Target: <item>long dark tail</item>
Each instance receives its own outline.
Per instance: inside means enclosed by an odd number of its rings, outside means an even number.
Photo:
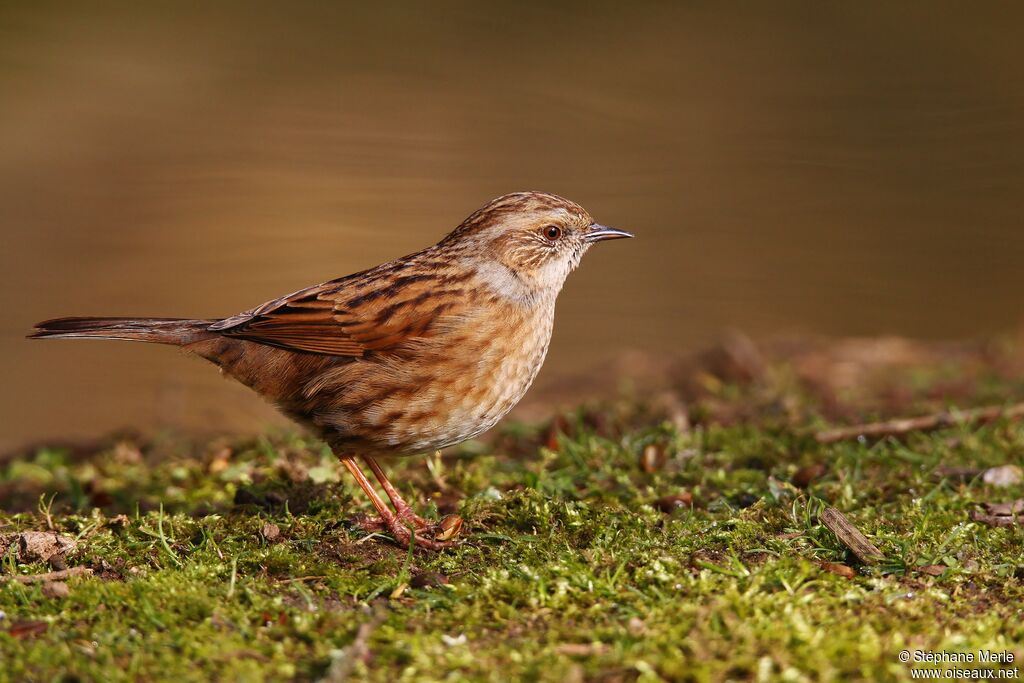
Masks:
[[[206,329],[216,321],[212,320],[201,320],[158,318],[73,317],[67,317],[44,321],[36,324],[34,333],[28,338],[93,338],[160,343],[183,346],[215,335]]]

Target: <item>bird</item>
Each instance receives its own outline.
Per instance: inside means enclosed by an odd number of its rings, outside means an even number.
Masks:
[[[440,550],[456,543],[462,520],[453,514],[436,523],[420,518],[387,477],[377,458],[431,452],[466,441],[490,429],[519,402],[539,372],[551,341],[557,296],[587,250],[597,242],[634,237],[630,232],[597,224],[579,204],[545,192],[514,192],[489,201],[434,245],[375,267],[297,291],[236,315],[220,319],[124,317],[65,317],[38,322],[29,339],[88,338],[137,341],[177,346],[217,365],[223,374],[247,386],[326,442],[373,504],[377,515],[365,528],[386,529],[398,544]],[[358,464],[366,463],[392,505],[390,509]]]

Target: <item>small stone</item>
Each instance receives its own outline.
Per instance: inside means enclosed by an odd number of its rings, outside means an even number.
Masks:
[[[65,583],[60,581],[45,582],[42,587],[42,592],[45,597],[56,599],[62,599],[68,597],[70,594],[69,586]]]
[[[630,634],[634,636],[642,636],[646,631],[646,625],[643,620],[637,617],[631,617],[628,622],[627,627]]]
[[[1006,487],[1018,485],[1024,481],[1024,469],[1016,465],[1004,465],[998,467],[990,468],[984,472],[982,478],[985,483],[997,487]]]
[[[281,535],[279,527],[273,523],[265,523],[262,527],[260,532],[264,539],[272,543],[278,540]]]

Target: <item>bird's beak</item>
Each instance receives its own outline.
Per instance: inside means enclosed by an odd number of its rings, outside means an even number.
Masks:
[[[590,225],[584,236],[585,241],[591,243],[607,240],[630,238],[634,236],[630,233],[623,230],[609,227],[595,223]]]

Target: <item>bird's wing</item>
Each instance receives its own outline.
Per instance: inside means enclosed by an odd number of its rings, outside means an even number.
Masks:
[[[412,340],[431,336],[447,326],[439,323],[458,315],[465,302],[458,281],[429,274],[398,274],[387,277],[363,279],[365,284],[343,280],[318,285],[269,302],[257,308],[214,324],[209,329],[221,334],[292,350],[339,356],[361,357],[370,351],[393,350]]]

